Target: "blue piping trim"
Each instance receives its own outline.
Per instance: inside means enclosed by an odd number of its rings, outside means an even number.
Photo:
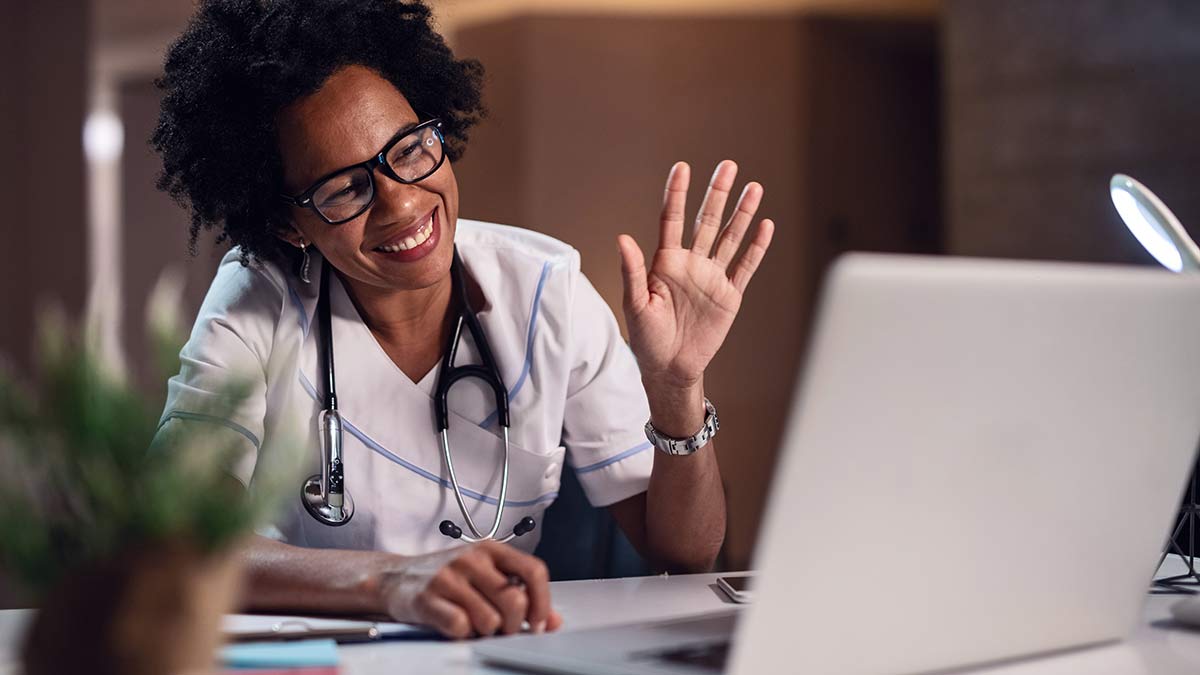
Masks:
[[[299,313],[299,324],[305,339],[307,339],[309,331],[310,325],[307,315],[300,298],[298,294],[289,282],[287,286],[290,297]]]
[[[307,378],[305,374],[301,371],[299,374],[300,383],[309,395],[316,402],[320,403],[320,397],[315,388]]]
[[[260,448],[260,442],[254,434],[243,426],[229,420],[216,416],[184,411],[172,410],[164,415],[158,426],[160,430],[170,419],[180,419],[213,423],[226,427],[246,437],[254,446],[256,450]]]
[[[449,481],[405,460],[388,450],[355,426],[343,416],[342,420],[346,430],[367,447],[402,467],[422,477],[437,483],[446,489],[454,489]],[[531,500],[505,500],[505,507],[522,507],[531,506],[545,502],[553,502],[557,497],[559,492],[550,492]],[[463,496],[495,506],[499,503],[497,499],[469,489],[460,487]],[[314,400],[319,400],[315,389],[304,374],[300,371],[299,376],[302,385]]]
[[[387,450],[343,418],[347,430],[371,449],[403,467],[425,478],[438,483],[444,488],[453,489],[450,482],[406,461]],[[532,500],[521,501],[505,500],[505,507],[520,507],[531,506],[544,502],[551,502],[558,497],[558,492],[552,492],[540,496]],[[494,506],[498,504],[498,499],[474,491],[470,489],[459,487],[463,495]]]
[[[653,446],[648,442],[643,443],[599,462],[575,469],[576,474],[583,474],[595,471],[620,461],[649,449]]]
[[[523,386],[531,369],[532,353],[541,298],[545,283],[551,271],[550,261],[543,264],[541,273],[532,303],[527,334],[525,358],[523,367],[517,381],[508,394],[510,402],[514,399]],[[498,416],[498,411],[494,411],[479,424],[480,428],[486,428],[494,424]]]

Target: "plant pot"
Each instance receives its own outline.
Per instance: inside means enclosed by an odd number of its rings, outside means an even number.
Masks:
[[[58,675],[68,673],[87,673],[99,675],[167,675],[213,670],[222,616],[233,608],[240,590],[241,574],[240,558],[235,548],[205,555],[186,542],[170,541],[129,551],[110,560],[77,570],[46,596],[25,638],[22,655],[26,675]]]

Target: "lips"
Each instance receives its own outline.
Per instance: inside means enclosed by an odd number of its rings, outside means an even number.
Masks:
[[[382,244],[371,249],[372,253],[382,256],[390,260],[409,262],[422,258],[436,247],[439,239],[440,229],[438,211],[436,207],[431,213],[415,225],[406,229]]]

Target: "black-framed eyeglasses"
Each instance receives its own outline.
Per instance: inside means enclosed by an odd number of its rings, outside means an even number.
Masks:
[[[321,178],[298,196],[279,194],[280,199],[297,207],[310,208],[329,224],[340,224],[356,218],[372,206],[376,196],[374,172],[377,167],[389,178],[404,184],[417,183],[437,171],[445,160],[444,139],[441,130],[442,122],[435,118],[419,124],[388,142],[374,157],[361,163],[337,170]]]

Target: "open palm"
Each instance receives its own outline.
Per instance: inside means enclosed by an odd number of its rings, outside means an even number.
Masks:
[[[717,165],[696,220],[690,249],[683,246],[684,220],[690,169],[686,163],[676,163],[668,176],[660,222],[660,241],[648,271],[641,249],[627,234],[618,237],[624,281],[624,311],[633,350],[643,374],[671,386],[689,387],[697,383],[726,337],[741,304],[743,294],[771,242],[774,226],[770,220],[762,219],[745,250],[738,255],[741,244],[761,201],[763,190],[759,183],[747,183],[728,222],[721,228],[723,212],[737,173],[736,164],[727,160]]]

